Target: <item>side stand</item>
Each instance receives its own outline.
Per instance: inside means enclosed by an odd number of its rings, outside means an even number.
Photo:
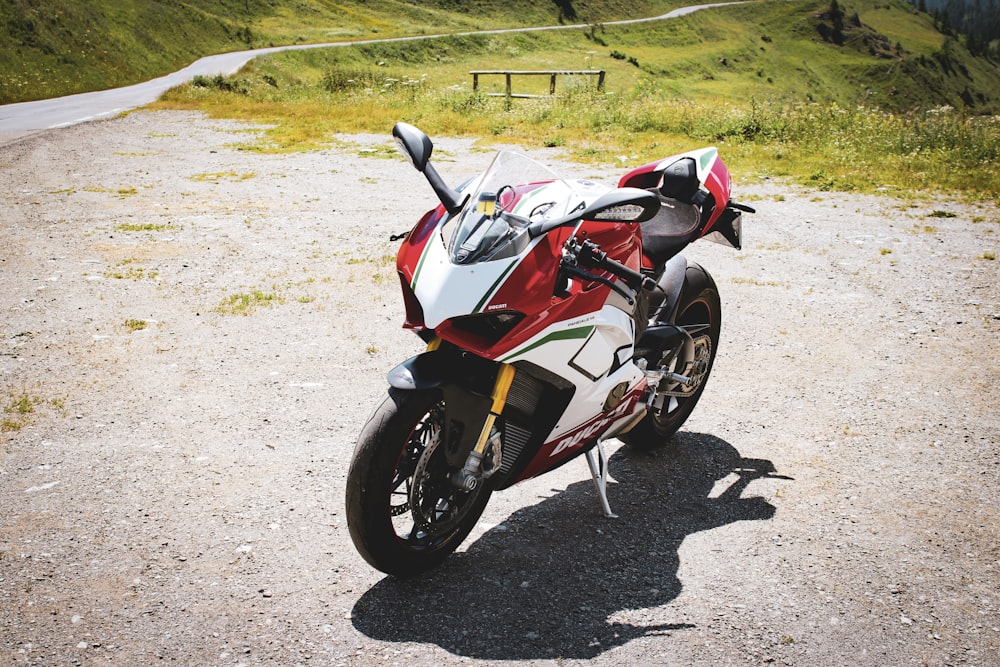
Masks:
[[[588,449],[585,454],[599,497],[605,518],[619,518],[612,511],[608,500],[606,488],[608,476],[607,473],[607,458],[602,445],[602,441],[599,440],[594,448]]]

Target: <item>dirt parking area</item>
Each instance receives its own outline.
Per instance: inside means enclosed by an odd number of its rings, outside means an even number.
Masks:
[[[0,665],[437,665],[521,663],[543,665],[1000,665],[1000,386],[999,209],[995,206],[810,192],[779,183],[737,184],[735,195],[760,211],[744,218],[744,250],[697,243],[687,255],[714,273],[725,311],[719,357],[703,400],[670,451],[641,455],[613,445],[609,494],[619,520],[603,519],[584,461],[495,495],[476,531],[442,568],[410,582],[383,578],[354,552],[343,517],[345,475],[357,433],[385,392],[385,372],[423,346],[404,330],[390,234],[405,231],[434,200],[424,180],[396,155],[387,136],[345,136],[330,150],[278,156],[240,150],[256,129],[182,112],[138,112],[118,119],[42,133],[0,147],[0,398]],[[491,153],[461,139],[437,141],[438,168],[452,184],[486,167]],[[566,165],[548,148],[530,153],[570,174],[615,181],[621,169]]]

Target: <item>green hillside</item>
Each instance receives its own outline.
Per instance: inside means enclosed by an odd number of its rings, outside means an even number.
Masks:
[[[398,119],[414,123],[433,135],[470,136],[530,146],[560,147],[574,159],[638,164],[681,146],[722,145],[735,174],[788,177],[824,190],[891,191],[947,190],[995,200],[1000,189],[1000,125],[993,120],[1000,102],[1000,73],[991,61],[971,57],[960,40],[938,33],[930,17],[897,0],[852,0],[844,5],[840,31],[824,0],[791,0],[720,7],[673,20],[623,26],[596,25],[565,31],[450,37],[432,40],[279,53],[253,62],[234,76],[199,80],[168,92],[157,107],[197,109],[219,117],[245,119],[268,127],[261,136],[240,146],[247,150],[288,151],[331,145],[338,133],[365,132],[386,133]],[[488,78],[473,92],[469,69],[602,69],[608,73],[604,92],[595,91],[592,82],[560,78],[557,97],[547,96],[548,80],[540,77],[516,79],[515,92],[542,93],[541,99],[509,99],[488,96],[503,90],[502,77]]]
[[[655,28],[637,27],[618,29],[604,38],[608,44],[636,59],[644,72],[655,77],[679,96],[689,98],[716,96],[736,100],[754,98],[792,103],[804,101],[835,102],[843,106],[861,104],[900,111],[946,105],[979,113],[995,113],[1000,107],[1000,70],[995,62],[971,56],[962,40],[939,33],[929,15],[920,13],[903,0],[849,0],[839,3],[840,17],[832,15],[830,0],[801,0],[797,1],[754,3],[692,15],[680,21],[658,24]]]
[[[333,106],[345,103],[344,94],[353,89],[378,89],[383,96],[393,82],[419,78],[421,92],[468,90],[470,69],[566,69],[599,68],[607,71],[607,90],[618,95],[653,94],[664,99],[743,105],[750,102],[784,107],[807,103],[834,103],[845,108],[860,105],[899,113],[945,106],[976,115],[1000,114],[1000,70],[995,62],[971,55],[960,38],[939,33],[932,18],[902,0],[849,0],[840,5],[837,17],[826,0],[787,0],[779,2],[755,2],[705,10],[677,19],[621,26],[596,24],[574,30],[441,38],[433,40],[284,53],[259,59],[223,88],[242,91],[244,105],[312,100]],[[540,79],[517,81],[519,92],[544,92],[548,82]],[[202,105],[207,91],[189,91],[188,100]],[[488,91],[501,91],[499,78],[482,82]]]
[[[560,23],[592,24],[585,41],[579,32],[572,41],[561,36],[535,40],[520,65],[530,68],[543,50],[545,60],[581,63],[575,52],[590,53],[590,61],[619,72],[613,79],[631,86],[644,75],[682,99],[715,96],[737,100],[752,97],[784,101],[834,101],[843,105],[862,103],[898,110],[946,104],[978,113],[996,112],[1000,98],[1000,76],[996,63],[970,55],[962,36],[941,33],[935,19],[902,0],[845,0],[832,10],[830,1],[768,1],[698,13],[678,20],[625,27],[602,27],[603,20],[658,15],[686,3],[682,0],[506,0],[425,0],[421,2],[342,0],[77,0],[21,0],[0,2],[0,103],[35,99],[129,84],[173,71],[206,54],[280,44],[311,43]],[[482,51],[473,45],[463,54],[461,47],[451,60],[462,61],[459,69],[482,65]]]
[[[552,0],[427,0],[423,2],[340,0],[213,0],[193,1],[81,0],[70,9],[53,0],[9,0],[0,4],[4,42],[0,46],[0,90],[7,101],[119,85],[179,67],[203,53],[265,45],[469,31],[528,24],[581,23],[583,27],[560,31],[459,36],[280,53],[256,60],[232,77],[201,78],[168,92],[156,107],[188,109],[265,124],[263,133],[240,148],[283,152],[331,145],[339,132],[386,132],[397,119],[417,124],[432,134],[494,138],[498,141],[557,147],[581,161],[635,163],[663,155],[666,146],[721,145],[738,176],[789,177],[818,189],[903,192],[939,190],[998,201],[1000,181],[1000,68],[984,55],[971,55],[966,38],[903,0],[764,0],[701,11],[675,20],[608,26],[610,19],[664,14],[673,0]],[[517,92],[542,93],[541,99],[507,99],[489,95],[503,90],[500,77],[483,80],[481,90],[472,91],[469,69],[602,69],[608,73],[603,93],[584,80],[560,79],[558,96],[547,97],[547,78],[517,80]]]
[[[37,99],[125,85],[175,71],[204,55],[264,46],[348,40],[564,22],[586,22],[660,14],[681,3],[668,0],[558,0],[540,3],[529,0],[427,0],[423,2],[342,0],[124,0],[3,0],[0,4],[0,103]]]

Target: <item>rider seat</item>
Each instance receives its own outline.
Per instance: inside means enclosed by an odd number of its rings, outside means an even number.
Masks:
[[[658,195],[661,201],[660,211],[652,219],[641,223],[644,253],[658,270],[672,257],[679,252],[696,237],[700,230],[702,204],[705,196],[700,189],[695,159],[688,157],[678,159],[663,168],[650,172],[645,183],[635,182],[636,187],[645,187]]]
[[[658,270],[672,257],[690,243],[700,230],[700,206],[661,196],[660,211],[651,219],[641,223],[643,252]]]

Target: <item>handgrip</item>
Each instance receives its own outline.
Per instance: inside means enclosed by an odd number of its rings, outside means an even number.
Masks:
[[[644,289],[651,290],[655,288],[655,283],[648,277],[615,260],[608,258],[606,253],[601,250],[596,244],[588,240],[581,244],[578,256],[581,263],[604,269],[621,278],[634,290]]]

